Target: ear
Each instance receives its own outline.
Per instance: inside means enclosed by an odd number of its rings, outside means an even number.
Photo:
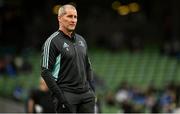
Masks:
[[[59,16],[57,17],[59,22],[60,22],[61,18],[61,16]]]

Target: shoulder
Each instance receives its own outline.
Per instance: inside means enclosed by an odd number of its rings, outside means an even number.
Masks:
[[[59,37],[61,37],[59,31],[57,31],[55,32],[48,37],[44,43],[42,48],[47,47],[49,47],[51,44],[51,46],[55,46],[59,43],[59,39],[58,41]]]
[[[37,97],[39,93],[39,89],[35,88],[36,89],[32,89],[29,91],[29,95],[32,99],[33,98]]]
[[[48,37],[45,42],[46,44],[46,42],[50,42],[56,40],[59,36],[59,32],[57,31],[55,32]]]
[[[78,40],[81,40],[86,43],[86,42],[83,36],[80,35],[76,33],[75,35]]]

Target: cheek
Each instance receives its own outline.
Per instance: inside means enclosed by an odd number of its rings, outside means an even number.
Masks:
[[[65,20],[64,22],[67,26],[70,22],[69,20]]]
[[[68,22],[68,20],[64,19],[63,19],[60,21],[64,24],[67,24]]]
[[[62,24],[62,26],[67,27],[68,26],[68,22],[67,21],[63,21]]]

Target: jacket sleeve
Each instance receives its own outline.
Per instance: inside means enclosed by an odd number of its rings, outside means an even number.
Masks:
[[[87,75],[87,79],[90,85],[90,87],[91,87],[93,91],[95,91],[95,87],[93,77],[93,72],[90,60],[88,56],[86,56],[86,69]]]
[[[41,64],[41,75],[42,77],[45,81],[48,87],[53,94],[59,101],[63,103],[66,102],[62,93],[62,91],[58,86],[56,82],[57,78],[58,77],[54,77],[52,73],[54,64],[56,63],[56,57],[57,57],[59,53],[53,41],[49,40],[47,40],[44,44],[42,48],[42,55],[41,59],[42,57]]]

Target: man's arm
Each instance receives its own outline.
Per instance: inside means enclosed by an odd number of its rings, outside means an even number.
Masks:
[[[29,96],[27,102],[27,112],[29,113],[33,113],[34,111],[35,104],[34,97],[34,92],[32,90],[29,92]]]
[[[42,76],[46,83],[48,87],[53,94],[54,96],[55,94],[55,96],[60,102],[65,103],[66,103],[65,99],[61,90],[58,86],[55,81],[52,77],[52,75],[50,71],[48,69],[42,68],[41,76]]]
[[[93,77],[93,73],[91,65],[91,63],[88,56],[86,56],[86,69],[87,75],[87,79],[90,85],[90,86],[95,93],[95,89]]]
[[[63,103],[66,102],[64,98],[61,90],[58,86],[55,80],[57,80],[53,77],[52,73],[53,67],[56,61],[56,58],[59,53],[53,41],[49,38],[45,43],[42,49],[42,55],[41,70],[41,75],[46,83],[49,89],[58,100]]]

